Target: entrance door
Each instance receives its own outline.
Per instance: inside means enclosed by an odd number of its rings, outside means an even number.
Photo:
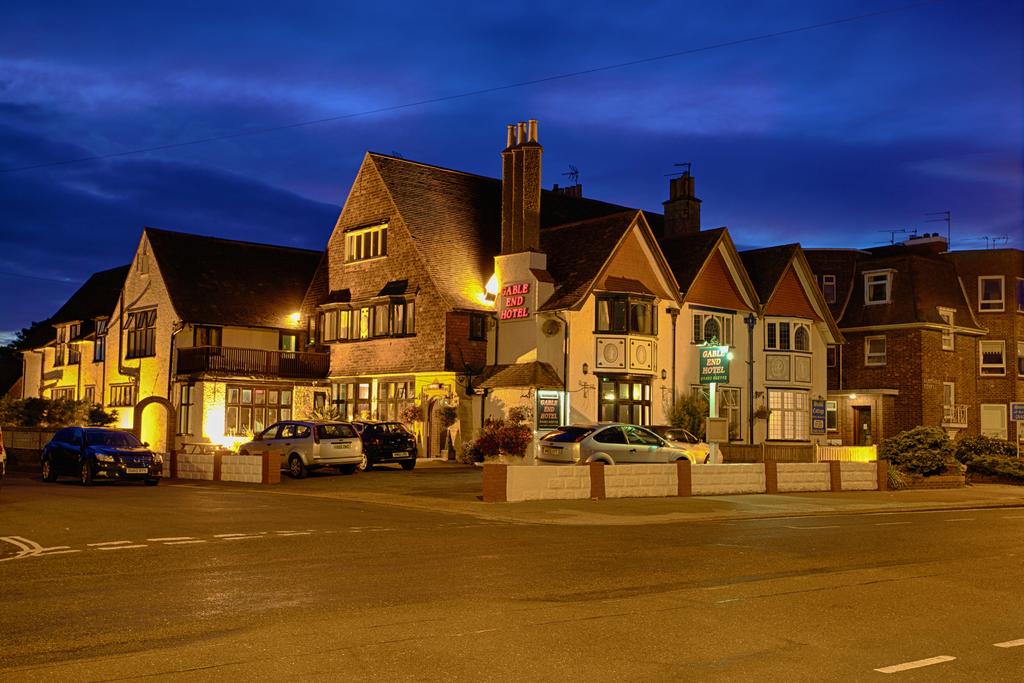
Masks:
[[[854,438],[854,443],[859,446],[868,446],[872,444],[871,423],[871,410],[870,406],[854,406],[854,417],[853,424],[855,429]]]

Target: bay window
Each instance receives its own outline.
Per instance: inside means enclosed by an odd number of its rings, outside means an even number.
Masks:
[[[769,415],[768,424],[768,440],[779,440],[804,441],[809,440],[809,407],[808,392],[793,390],[774,390],[768,389],[768,398]]]
[[[653,335],[657,335],[657,309],[653,299],[624,295],[599,294],[596,298],[596,311],[595,332],[600,333]]]

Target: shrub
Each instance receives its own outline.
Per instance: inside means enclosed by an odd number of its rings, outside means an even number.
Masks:
[[[88,410],[87,420],[89,425],[98,426],[107,426],[116,422],[118,418],[118,413],[116,409],[107,411],[98,404],[93,404]]]
[[[968,464],[976,458],[985,456],[1008,457],[1014,457],[1018,454],[1014,444],[1006,440],[984,436],[969,436],[955,441],[955,458],[962,463]]]
[[[116,420],[116,412],[113,417],[100,408],[80,400],[30,398],[26,399],[15,399],[5,398],[0,403],[0,424],[28,427],[46,426],[51,427],[61,427],[86,424],[109,424]]]
[[[883,441],[879,449],[879,457],[888,460],[893,467],[908,473],[929,476],[941,474],[953,463],[953,445],[948,436],[942,429],[935,427],[918,427],[911,430],[905,431]]]
[[[342,416],[341,412],[337,406],[324,404],[322,407],[312,409],[308,413],[308,419],[315,421],[338,421],[342,420]]]
[[[967,473],[1001,477],[1020,484],[1024,484],[1024,460],[1012,459],[1002,457],[981,455],[974,458],[967,463]]]
[[[458,411],[456,407],[447,405],[441,407],[438,413],[441,429],[447,429],[455,423],[458,417]]]
[[[519,406],[508,409],[508,419],[496,418],[488,418],[476,440],[469,444],[464,453],[468,452],[470,457],[477,461],[490,457],[501,455],[524,456],[533,436],[531,423],[532,412],[529,407]]]
[[[669,423],[674,427],[685,429],[701,439],[705,438],[705,421],[709,413],[709,405],[702,395],[686,394],[675,401],[668,414]]]

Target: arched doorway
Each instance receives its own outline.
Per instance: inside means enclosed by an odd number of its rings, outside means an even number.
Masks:
[[[173,406],[167,399],[157,396],[150,396],[140,401],[134,408],[133,421],[133,432],[141,441],[148,442],[152,450],[165,453],[170,451],[174,445],[176,418],[176,412]]]

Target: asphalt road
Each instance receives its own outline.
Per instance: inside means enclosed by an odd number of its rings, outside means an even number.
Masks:
[[[994,681],[1020,680],[1024,672],[1024,508],[650,524],[528,524],[493,518],[331,498],[330,489],[402,487],[401,474],[373,472],[266,488],[165,482],[157,488],[109,484],[92,488],[14,477],[4,482],[0,503],[0,680],[122,680],[161,677],[190,680],[280,679],[343,680],[862,680],[869,679]],[[410,485],[430,486],[432,474],[418,470]],[[888,674],[876,670],[923,662],[934,663]]]

